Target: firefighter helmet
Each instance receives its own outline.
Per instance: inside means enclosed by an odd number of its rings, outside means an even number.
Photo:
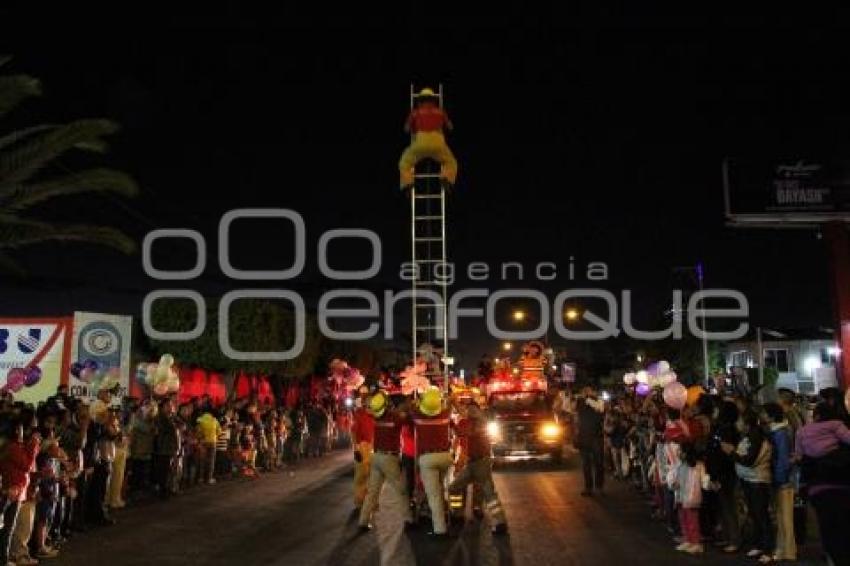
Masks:
[[[383,415],[387,407],[387,397],[385,393],[381,391],[379,391],[369,399],[369,410],[373,415],[374,417],[379,418]]]
[[[442,411],[442,395],[439,388],[432,386],[425,391],[420,398],[419,409],[425,416],[435,416]]]

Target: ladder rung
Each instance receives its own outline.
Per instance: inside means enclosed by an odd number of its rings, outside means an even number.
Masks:
[[[445,304],[439,303],[417,303],[415,308],[434,308],[447,306]]]
[[[426,330],[431,330],[442,329],[446,327],[437,325],[435,326],[417,326],[416,329],[417,331]]]
[[[436,173],[424,173],[420,174],[414,174],[414,178],[440,178],[442,174]]]
[[[415,198],[418,199],[437,199],[441,198],[441,195],[429,194],[425,194],[427,195],[416,195]]]
[[[414,259],[414,262],[419,263],[444,263],[444,260],[438,259]]]
[[[415,281],[414,284],[417,285],[442,285],[444,286],[448,284],[445,282],[429,281]]]
[[[443,218],[444,217],[438,215],[436,216],[431,215],[428,215],[424,216],[415,216],[414,219],[417,220],[438,220]]]
[[[414,238],[415,241],[424,242],[438,241],[442,241],[443,239],[444,238],[434,237],[417,237],[419,238]]]

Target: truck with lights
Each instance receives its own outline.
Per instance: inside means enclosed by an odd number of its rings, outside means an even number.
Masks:
[[[563,426],[558,422],[547,397],[547,385],[542,356],[542,347],[533,341],[525,349],[519,364],[514,367],[508,360],[495,368],[483,387],[489,413],[488,432],[492,446],[494,458],[498,461],[509,461],[547,459],[558,464],[562,459],[565,440]]]

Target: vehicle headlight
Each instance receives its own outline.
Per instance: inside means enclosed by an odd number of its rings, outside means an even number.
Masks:
[[[486,431],[490,439],[493,440],[497,439],[500,435],[500,427],[498,423],[493,421],[487,423]]]
[[[562,429],[558,424],[554,423],[547,423],[542,426],[541,431],[542,437],[546,440],[553,440],[558,438],[562,433]]]

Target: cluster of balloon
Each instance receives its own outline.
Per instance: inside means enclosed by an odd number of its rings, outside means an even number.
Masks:
[[[174,357],[170,354],[165,354],[161,356],[159,363],[142,363],[137,366],[136,377],[138,381],[143,383],[152,389],[154,394],[158,396],[164,396],[170,393],[175,393],[179,390],[180,384],[179,374],[174,367],[175,362]]]
[[[97,376],[101,374],[103,369],[97,361],[91,359],[87,359],[81,362],[75,362],[71,364],[70,373],[76,378],[88,384],[92,383]]]
[[[424,360],[418,359],[414,365],[407,366],[405,370],[400,373],[401,381],[401,390],[404,395],[412,395],[414,392],[419,393],[423,393],[427,388],[431,386],[431,383],[427,376],[428,366]]]
[[[668,362],[664,361],[659,361],[648,366],[646,370],[642,370],[635,373],[626,373],[623,378],[624,384],[628,386],[636,385],[636,393],[642,396],[647,395],[652,388],[666,388],[668,385],[677,381],[677,375],[672,370]]]
[[[33,387],[41,380],[42,374],[42,370],[35,365],[30,367],[22,368],[18,367],[10,369],[7,374],[6,383],[0,390],[4,391],[9,391],[15,393],[26,387]]]
[[[107,384],[109,389],[118,384],[120,379],[120,367],[104,367],[95,360],[87,359],[81,362],[74,362],[70,368],[70,373],[76,378],[90,385],[94,391],[99,389],[101,385]]]
[[[335,382],[340,387],[344,387],[346,391],[350,392],[359,388],[365,381],[365,377],[360,373],[358,369],[351,367],[346,361],[336,358],[329,363],[329,370],[330,372],[329,379]]]

